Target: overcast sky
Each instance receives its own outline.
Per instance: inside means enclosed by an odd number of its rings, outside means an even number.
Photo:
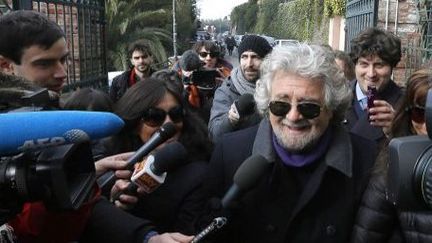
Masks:
[[[216,19],[223,18],[231,13],[232,9],[236,6],[241,4],[245,2],[247,2],[247,0],[198,0],[197,3],[198,7],[200,10],[200,19]]]

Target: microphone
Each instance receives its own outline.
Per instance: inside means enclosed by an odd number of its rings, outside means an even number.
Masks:
[[[179,142],[175,141],[164,146],[156,151],[154,155],[152,154],[148,156],[146,160],[139,163],[134,172],[131,178],[132,183],[131,183],[126,190],[113,195],[111,201],[117,200],[119,196],[123,193],[135,193],[138,186],[143,188],[146,193],[150,193],[157,189],[160,185],[164,183],[168,172],[174,170],[185,163],[186,164],[187,152],[184,146]]]
[[[221,203],[223,208],[228,208],[232,202],[239,198],[245,193],[255,186],[259,181],[260,177],[262,177],[266,170],[266,169],[270,164],[263,156],[259,155],[255,155],[250,157],[243,162],[237,170],[233,178],[233,184],[223,197]]]
[[[124,125],[123,120],[115,114],[106,112],[74,111],[40,111],[36,112],[13,112],[0,114],[0,132],[1,136],[0,143],[0,155],[11,155],[26,151],[67,144],[77,143],[94,139],[98,139],[113,135],[121,130]]]
[[[195,51],[191,50],[186,50],[182,55],[179,61],[180,68],[185,71],[193,71],[198,69],[202,67],[204,65],[203,64],[198,55]]]
[[[264,174],[267,168],[270,164],[263,156],[259,155],[254,155],[256,156],[251,156],[244,161],[237,170],[233,178],[233,184],[230,188],[226,193],[221,201],[222,209],[226,209],[230,206],[232,202],[239,198],[245,193],[255,186],[259,181],[259,180]],[[227,217],[215,217],[211,223],[194,237],[192,241],[194,243],[200,242],[204,238],[209,234],[214,231],[223,227],[227,222]]]
[[[235,106],[240,117],[248,116],[249,115],[253,114],[255,111],[255,102],[253,94],[247,93],[242,95],[235,101]]]
[[[125,169],[132,170],[135,164],[136,163],[142,160],[142,158],[146,156],[154,149],[172,137],[176,134],[176,129],[174,123],[166,123],[160,127],[150,138],[147,142],[143,145],[127,160],[127,164]],[[110,171],[99,177],[97,181],[99,185],[103,191],[110,190],[115,180],[115,175],[114,171]]]

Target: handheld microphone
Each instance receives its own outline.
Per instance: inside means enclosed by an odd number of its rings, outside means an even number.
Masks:
[[[252,94],[248,93],[241,95],[238,100],[235,101],[235,106],[240,117],[242,117],[250,115],[254,113],[255,111],[255,102],[254,97]]]
[[[234,201],[239,198],[245,193],[255,186],[263,175],[270,164],[265,158],[260,155],[256,155],[248,158],[243,162],[237,170],[233,178],[233,184],[224,196],[221,202],[223,209],[227,209],[231,204]],[[216,217],[207,227],[196,235],[192,241],[194,243],[201,241],[204,238],[210,233],[216,230],[222,228],[226,224],[228,219],[225,217]]]
[[[154,155],[152,154],[148,156],[146,160],[139,163],[134,172],[131,178],[132,182],[124,192],[120,192],[112,196],[112,201],[117,200],[119,196],[123,193],[135,193],[138,186],[144,189],[145,193],[150,193],[157,189],[160,185],[164,183],[168,172],[174,170],[185,163],[186,163],[187,152],[184,146],[179,142],[175,141],[164,146],[156,151]]]
[[[198,55],[195,51],[191,50],[186,50],[182,55],[179,61],[180,68],[185,71],[193,71],[199,69],[203,66],[203,64],[200,59]]]
[[[135,164],[136,163],[142,160],[142,158],[146,156],[154,149],[175,135],[176,131],[175,125],[172,123],[166,123],[160,127],[150,138],[147,142],[143,145],[127,160],[127,164],[125,169],[132,170]],[[109,171],[100,177],[97,181],[99,185],[103,191],[110,190],[115,180],[115,176],[114,171]]]
[[[255,155],[250,157],[243,162],[237,170],[233,178],[233,184],[223,197],[221,203],[224,208],[228,208],[232,202],[241,197],[245,193],[255,186],[263,175],[270,164],[263,156],[259,155]]]
[[[115,114],[106,112],[72,111],[42,111],[38,112],[26,112],[4,113],[0,114],[0,155],[11,155],[26,151],[61,145],[81,142],[90,140],[103,138],[114,134],[120,131],[124,125],[123,120]]]

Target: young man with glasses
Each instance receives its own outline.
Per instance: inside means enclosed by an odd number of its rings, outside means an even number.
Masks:
[[[154,60],[150,48],[148,44],[142,41],[138,41],[131,44],[128,49],[128,53],[130,57],[130,61],[132,66],[130,69],[115,77],[110,87],[110,91],[109,92],[111,99],[115,102],[123,96],[127,89],[134,85],[134,84],[147,78],[151,76],[154,71],[152,67]]]
[[[210,162],[206,183],[202,190],[203,196],[209,198],[222,198],[232,183],[231,179],[236,170],[248,157],[261,155],[269,164],[256,186],[247,191],[228,209],[230,213],[229,225],[220,231],[216,242],[348,242],[361,195],[367,183],[369,171],[375,160],[375,149],[374,142],[348,133],[341,125],[344,112],[349,103],[351,96],[348,85],[342,73],[336,65],[333,54],[323,47],[304,44],[294,44],[289,46],[277,47],[266,58],[261,65],[261,77],[257,84],[255,98],[258,110],[264,117],[259,125],[225,135],[215,149]]]
[[[259,79],[260,75],[259,69],[262,61],[266,55],[272,51],[270,44],[262,37],[254,35],[248,35],[243,39],[238,48],[238,53],[240,61],[240,65],[232,71],[231,75],[224,81],[220,87],[216,90],[210,114],[210,120],[208,125],[210,136],[215,143],[221,138],[223,134],[252,126],[258,123],[261,120],[257,112],[251,112],[240,115],[237,106],[234,104],[244,95],[253,94],[255,90],[255,82]]]
[[[394,107],[403,95],[401,88],[397,86],[391,78],[393,70],[401,59],[401,44],[400,39],[391,33],[377,28],[368,28],[359,34],[356,38],[352,40],[350,55],[355,65],[355,73],[356,79],[351,82],[353,97],[351,104],[346,113],[344,124],[349,131],[369,139],[381,142],[388,134],[391,123],[395,116]],[[376,88],[376,96],[374,101],[368,103],[368,94],[371,88]]]

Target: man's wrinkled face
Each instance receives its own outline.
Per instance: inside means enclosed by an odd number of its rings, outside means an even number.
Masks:
[[[279,144],[289,151],[294,152],[302,152],[314,146],[326,130],[332,117],[332,112],[324,107],[324,95],[322,82],[317,81],[304,78],[296,74],[290,73],[283,71],[278,71],[275,75],[271,87],[271,101],[276,101],[290,104],[291,109],[284,115],[275,115],[269,109],[269,117],[271,125]],[[321,108],[314,118],[308,119],[303,114],[310,113],[306,107],[311,105],[316,107],[317,105]],[[298,108],[303,105],[304,107]]]
[[[380,91],[383,90],[390,81],[392,72],[391,66],[383,60],[377,55],[372,55],[368,56],[359,58],[355,66],[355,71],[356,77],[359,83],[361,90],[366,94],[368,89],[366,88],[369,86],[375,86],[379,92]]]
[[[136,50],[132,52],[131,62],[132,64],[138,72],[145,73],[149,71],[150,69],[152,63],[153,65],[153,60],[152,56],[146,54],[141,51],[137,50]]]
[[[246,80],[250,82],[256,82],[256,81],[259,77],[259,69],[262,62],[262,58],[256,53],[252,51],[246,51],[241,54],[240,59],[240,67],[243,74]]]
[[[10,60],[10,70],[5,72],[7,73],[18,76],[28,80],[40,87],[46,88],[49,90],[57,92],[61,92],[67,77],[67,63],[66,63],[69,53],[65,39],[61,38],[52,45],[49,49],[45,49],[38,45],[34,45],[24,49],[21,59],[21,64],[17,64]]]

